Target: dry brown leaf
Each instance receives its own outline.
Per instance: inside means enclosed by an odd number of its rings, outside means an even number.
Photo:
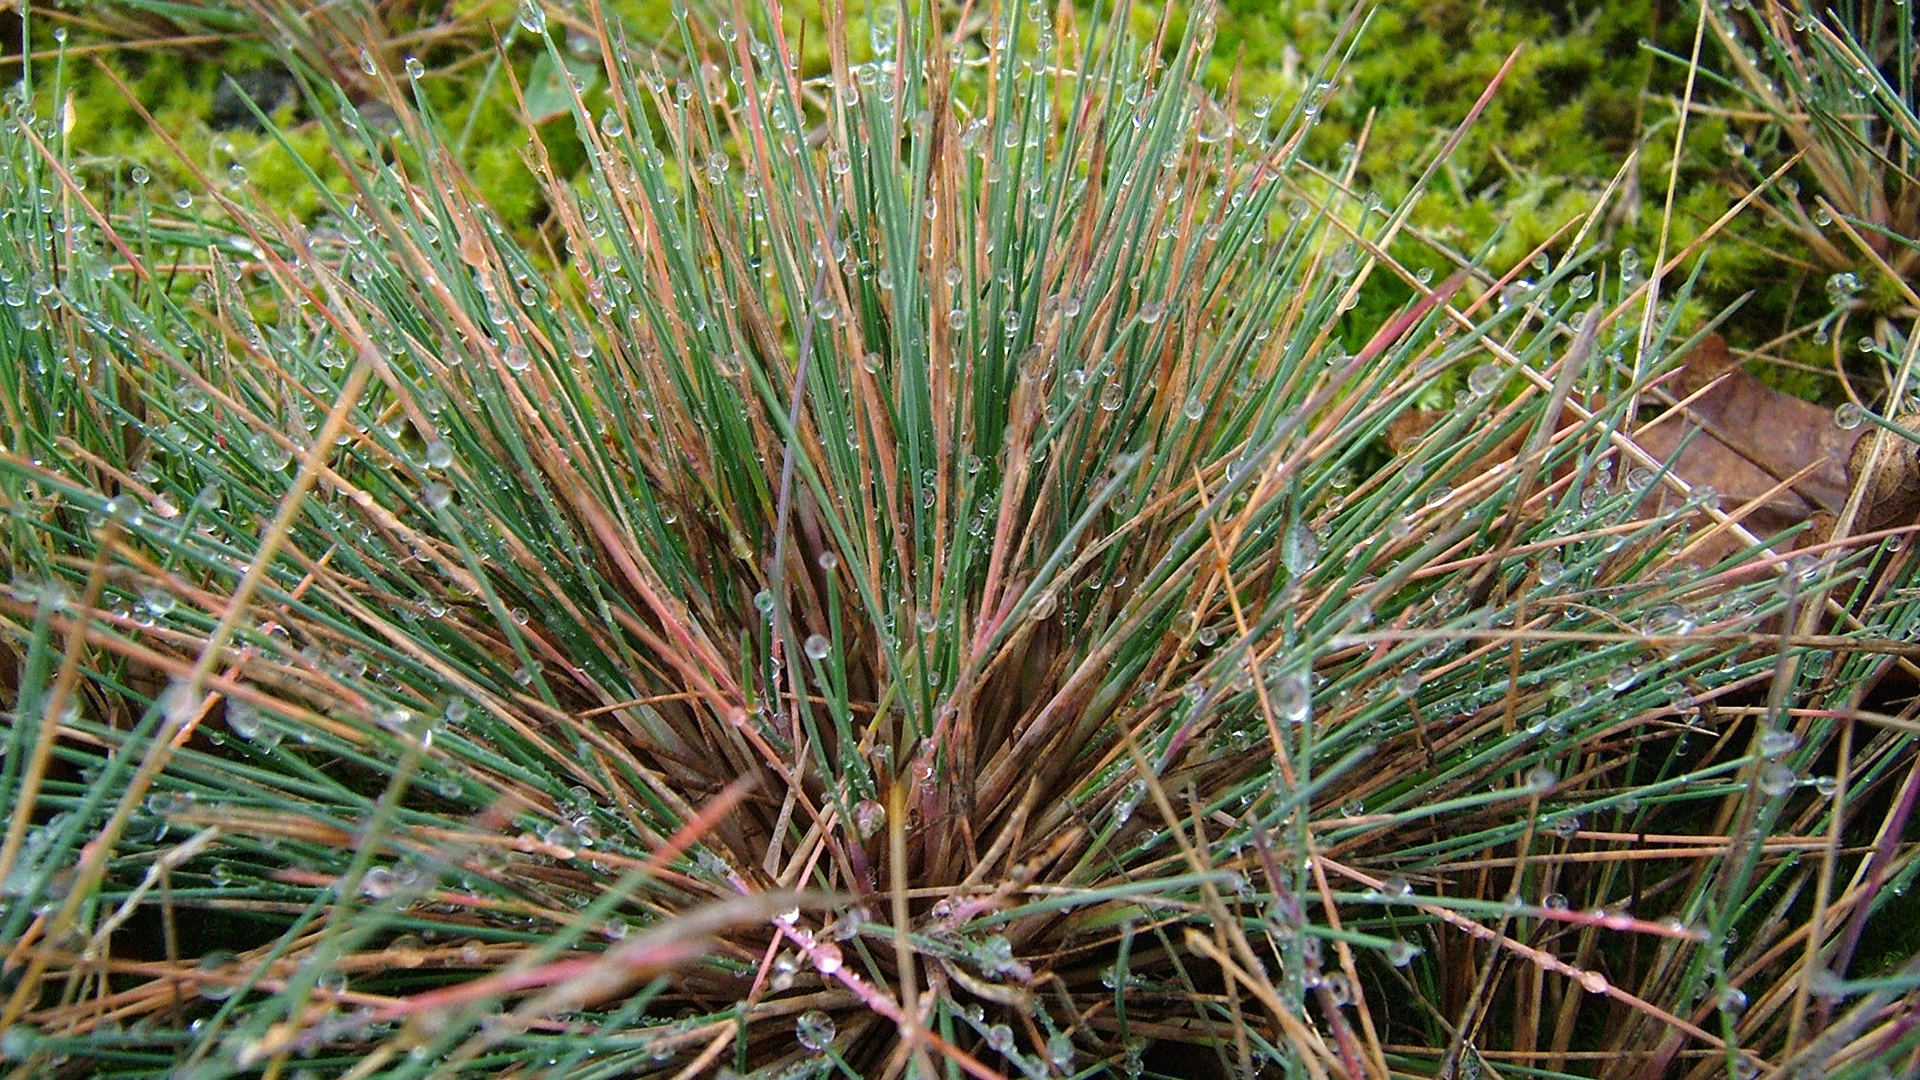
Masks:
[[[1632,433],[1636,442],[1658,459],[1674,461],[1673,472],[1692,487],[1712,487],[1729,513],[1763,497],[1787,479],[1814,465],[1813,471],[1751,512],[1744,522],[1749,530],[1763,538],[1810,519],[1816,512],[1840,513],[1851,489],[1846,464],[1859,432],[1839,429],[1830,410],[1767,386],[1740,367],[1719,335],[1710,335],[1697,347],[1668,386],[1677,399],[1706,388],[1686,409],[1640,427]],[[1680,445],[1691,433],[1692,439],[1681,452]]]
[[[1859,534],[1912,523],[1920,514],[1920,445],[1899,434],[1875,427],[1870,435],[1858,439],[1853,445],[1847,468],[1850,480],[1864,488],[1853,531]],[[1920,431],[1920,411],[1897,416],[1893,422],[1909,431]]]
[[[1720,495],[1722,508],[1762,539],[1807,521],[1814,525],[1797,537],[1794,547],[1827,541],[1856,484],[1866,485],[1851,531],[1858,534],[1912,523],[1920,517],[1920,444],[1879,428],[1848,430],[1837,426],[1831,410],[1772,388],[1745,371],[1718,335],[1707,336],[1663,387],[1677,400],[1688,400],[1686,409],[1665,411],[1630,431],[1634,441],[1659,461],[1673,461],[1672,472],[1692,488],[1710,488]],[[1393,420],[1385,438],[1394,451],[1425,434],[1442,414],[1412,409]],[[1478,468],[1488,470],[1516,456],[1526,436],[1522,431],[1482,457]],[[1741,548],[1734,536],[1726,534],[1693,554],[1702,563],[1712,563]],[[1920,431],[1920,411],[1899,416],[1895,422],[1910,431]],[[1642,510],[1652,513],[1673,494],[1660,492]],[[1774,490],[1798,475],[1784,490]]]

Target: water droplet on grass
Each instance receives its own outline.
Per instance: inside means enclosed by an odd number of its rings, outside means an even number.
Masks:
[[[159,704],[168,724],[176,726],[189,722],[199,713],[203,696],[192,689],[185,680],[173,679],[159,697]]]
[[[1343,973],[1335,972],[1324,976],[1321,985],[1327,992],[1329,999],[1336,1006],[1344,1006],[1350,1003],[1352,999],[1352,992],[1351,985]]]
[[[210,974],[218,972],[237,961],[237,955],[227,950],[213,950],[202,956],[196,965],[196,970],[201,973]],[[198,996],[208,1001],[222,1001],[233,996],[237,988],[230,983],[207,981],[196,983]]]
[[[390,868],[376,866],[368,870],[362,877],[360,888],[362,895],[371,899],[383,899],[392,895],[398,889],[398,879]]]
[[[812,956],[815,967],[823,975],[831,976],[842,969],[843,957],[840,947],[830,942],[816,944]]]
[[[1290,724],[1301,724],[1310,719],[1312,712],[1312,701],[1310,679],[1307,673],[1302,671],[1282,673],[1274,682],[1272,689],[1273,706],[1279,719]]]
[[[1835,307],[1845,306],[1857,296],[1861,290],[1860,280],[1856,274],[1849,272],[1841,272],[1831,275],[1826,282],[1826,291],[1831,304]]]
[[[1791,768],[1780,762],[1769,762],[1761,768],[1757,781],[1758,788],[1765,795],[1776,798],[1786,795],[1797,784],[1797,777]]]
[[[1499,386],[1503,377],[1502,368],[1491,362],[1484,362],[1475,366],[1469,373],[1467,382],[1469,390],[1476,395],[1484,396],[1489,394]]]
[[[853,810],[853,819],[856,830],[863,839],[873,837],[885,823],[886,813],[884,806],[879,802],[868,799],[856,804]]]
[[[1793,731],[1780,728],[1766,728],[1759,737],[1759,748],[1763,756],[1769,758],[1778,758],[1793,750],[1798,742],[1798,737]]]
[[[1319,540],[1304,522],[1296,521],[1290,524],[1284,537],[1281,555],[1283,565],[1291,576],[1298,577],[1313,569],[1317,565],[1320,552]]]
[[[1075,1051],[1070,1037],[1063,1032],[1056,1032],[1049,1036],[1047,1043],[1047,1058],[1056,1070],[1064,1073],[1070,1072],[1075,1056]]]
[[[806,1049],[817,1052],[823,1051],[832,1045],[837,1033],[835,1022],[826,1012],[817,1009],[805,1012],[796,1020],[796,1040]]]
[[[1642,621],[1643,632],[1651,636],[1683,636],[1692,632],[1697,626],[1697,621],[1679,604],[1661,604],[1650,610]]]

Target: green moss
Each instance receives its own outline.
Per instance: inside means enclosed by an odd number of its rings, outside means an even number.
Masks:
[[[286,104],[268,116],[285,134],[284,142],[261,130],[245,127],[222,130],[208,123],[214,93],[224,73],[269,62],[258,50],[235,48],[230,66],[201,63],[176,53],[111,53],[102,58],[107,72],[91,65],[72,64],[66,91],[74,102],[68,140],[82,152],[83,176],[113,184],[143,169],[156,193],[203,187],[195,173],[230,191],[242,174],[277,197],[276,211],[309,220],[323,205],[322,195],[308,184],[307,168],[343,186],[329,159],[327,141],[318,129],[301,123],[298,108]],[[144,121],[128,96],[144,105],[153,122]],[[115,83],[115,77],[127,86],[125,93]]]

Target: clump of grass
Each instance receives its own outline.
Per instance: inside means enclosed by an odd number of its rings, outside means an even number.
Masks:
[[[1861,923],[1914,868],[1899,838],[1912,782],[1911,723],[1863,707],[1916,614],[1899,554],[1842,543],[1786,563],[1756,539],[1726,563],[1694,565],[1703,540],[1743,529],[1632,443],[1637,400],[1687,342],[1645,302],[1649,270],[1580,256],[1427,282],[1350,355],[1334,329],[1407,221],[1299,158],[1316,100],[1244,125],[1198,88],[1211,16],[1160,23],[1153,41],[1015,4],[956,34],[926,11],[875,8],[860,41],[828,10],[829,74],[804,80],[780,10],[694,28],[654,59],[593,11],[614,104],[573,109],[592,175],[570,186],[547,171],[559,240],[543,259],[512,243],[457,162],[412,62],[373,73],[403,133],[387,141],[324,79],[309,86],[352,190],[310,231],[209,187],[181,214],[75,184],[42,91],[7,102],[4,369],[5,645],[18,661],[1,785],[16,809],[0,849],[6,967],[0,1050],[22,1075],[672,1076],[1192,1074],[1193,1062],[1315,1076],[1468,1075],[1488,1070],[1737,1076],[1812,1063],[1860,1077],[1912,1053],[1910,974],[1847,969]],[[1469,387],[1433,428],[1386,460],[1386,428],[1457,368]],[[546,10],[528,5],[521,29],[549,36]]]

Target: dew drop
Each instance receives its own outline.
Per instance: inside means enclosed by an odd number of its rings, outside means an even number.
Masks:
[[[825,1012],[817,1009],[805,1012],[796,1020],[796,1039],[802,1047],[811,1051],[820,1052],[831,1046],[837,1033],[834,1020]]]
[[[1284,536],[1281,554],[1282,564],[1291,576],[1296,578],[1312,570],[1318,563],[1320,552],[1319,539],[1305,522],[1297,520],[1290,524]]]
[[[1336,972],[1328,974],[1323,978],[1322,985],[1326,990],[1331,1001],[1336,1006],[1344,1006],[1350,1003],[1352,999],[1352,990],[1351,985],[1343,973]]]
[[[361,880],[360,890],[363,896],[372,899],[383,899],[392,895],[398,889],[398,880],[393,871],[386,867],[377,866],[366,871]]]
[[[882,804],[874,800],[862,800],[853,809],[853,819],[856,830],[862,839],[871,838],[885,825],[886,811]]]
[[[1499,366],[1491,362],[1484,362],[1475,366],[1468,375],[1468,388],[1473,394],[1483,396],[1489,394],[1501,384],[1503,373]]]
[[[1557,771],[1545,764],[1536,766],[1527,773],[1527,788],[1534,793],[1545,794],[1553,791],[1560,781]]]
[[[1290,724],[1304,724],[1312,715],[1312,701],[1310,677],[1305,671],[1292,671],[1281,674],[1273,683],[1272,690],[1273,706],[1279,719]]]
[[[1063,1032],[1054,1032],[1047,1040],[1047,1055],[1049,1063],[1053,1065],[1056,1071],[1070,1074],[1075,1057],[1075,1051],[1071,1038]]]
[[[843,956],[839,947],[831,942],[825,942],[815,945],[812,956],[815,967],[822,975],[831,976],[841,970],[843,963]]]
[[[195,966],[199,973],[212,974],[235,963],[237,959],[236,954],[226,950],[213,950],[202,956]],[[208,1001],[221,1001],[232,997],[238,988],[232,983],[208,981],[196,983],[198,996]]]
[[[1770,727],[1762,731],[1759,740],[1759,748],[1763,757],[1776,758],[1783,756],[1793,750],[1798,743],[1798,737],[1792,730]]]
[[[1774,761],[1762,766],[1757,781],[1757,786],[1762,793],[1770,797],[1777,798],[1786,795],[1797,784],[1797,777],[1790,767],[1780,762]]]

